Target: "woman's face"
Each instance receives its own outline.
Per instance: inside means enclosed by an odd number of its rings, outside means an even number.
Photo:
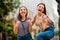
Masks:
[[[26,16],[27,12],[27,9],[25,7],[21,7],[20,10],[20,14],[22,17]]]
[[[43,13],[44,11],[44,5],[41,4],[37,6],[38,13]]]

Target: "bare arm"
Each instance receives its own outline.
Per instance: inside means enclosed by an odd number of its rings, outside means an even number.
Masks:
[[[29,21],[28,28],[29,33],[33,32],[32,31],[32,23],[30,22]]]
[[[44,15],[42,19],[42,22],[40,23],[42,27],[41,26],[42,29],[40,30],[44,31],[48,26],[49,25],[53,26],[54,24],[52,21],[52,19],[51,21],[47,15]]]
[[[32,18],[30,17],[28,17],[29,28],[28,29],[31,34],[32,30],[32,27],[35,22],[36,17],[36,15],[32,21]]]
[[[14,22],[13,25],[13,30],[14,34],[17,34],[18,32],[18,22]]]
[[[54,23],[47,15],[47,18],[46,18],[48,22],[48,25],[50,25],[54,27]]]
[[[28,18],[28,32],[31,33],[32,29],[32,20],[31,16],[26,17]]]
[[[36,17],[36,15],[32,21],[32,25],[35,23]]]

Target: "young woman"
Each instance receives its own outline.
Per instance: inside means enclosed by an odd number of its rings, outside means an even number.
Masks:
[[[37,26],[39,26],[41,32],[37,34],[36,35],[36,39],[39,40],[50,40],[54,35],[54,27],[53,23],[49,18],[46,13],[46,8],[44,3],[39,3],[37,6],[37,10],[38,14],[34,17],[34,19],[32,23],[32,25],[35,24]]]
[[[32,39],[31,34],[30,34],[32,29],[31,28],[31,24],[29,16],[27,19],[27,17],[28,11],[26,7],[25,6],[21,6],[19,9],[19,13],[17,18],[15,19],[14,26],[14,30],[13,30],[15,34],[18,34],[18,38],[16,39],[21,40],[31,40]]]

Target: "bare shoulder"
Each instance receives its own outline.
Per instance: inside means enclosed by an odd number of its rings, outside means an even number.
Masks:
[[[49,18],[48,15],[43,15],[43,18]]]

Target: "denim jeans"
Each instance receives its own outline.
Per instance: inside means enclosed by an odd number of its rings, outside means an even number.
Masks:
[[[53,36],[54,38],[54,28],[51,26],[47,28],[44,32],[39,32],[41,33],[36,34],[36,39],[39,40],[50,40]]]
[[[29,32],[28,34],[27,34],[23,36],[18,35],[17,40],[31,40],[32,38]]]

